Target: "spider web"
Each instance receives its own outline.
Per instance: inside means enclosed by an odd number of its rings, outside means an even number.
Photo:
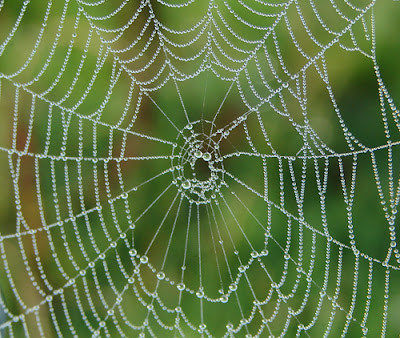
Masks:
[[[9,336],[235,337],[318,336],[382,336],[399,333],[397,316],[400,255],[397,245],[397,208],[400,198],[399,169],[400,117],[398,108],[381,75],[376,53],[375,10],[380,1],[245,0],[229,1],[104,1],[4,1],[0,1],[0,102],[3,134],[0,139],[2,184],[0,240],[0,335]],[[369,86],[359,88],[352,81],[358,75]]]

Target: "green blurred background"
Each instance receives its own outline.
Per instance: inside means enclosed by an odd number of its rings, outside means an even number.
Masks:
[[[41,229],[38,233],[0,241],[2,252],[0,282],[1,297],[10,314],[17,316],[25,311],[18,297],[30,308],[45,301],[38,288],[49,294],[62,287],[64,292],[24,319],[11,325],[15,337],[26,335],[25,324],[31,336],[39,336],[38,317],[45,336],[72,335],[89,336],[88,322],[95,328],[107,314],[107,304],[115,303],[116,291],[121,292],[134,271],[136,282],[124,293],[121,303],[126,315],[116,311],[114,319],[107,317],[106,326],[110,336],[120,336],[114,321],[122,325],[127,336],[136,337],[142,330],[128,330],[124,320],[140,326],[150,311],[141,303],[153,303],[161,319],[173,327],[177,315],[164,310],[150,296],[157,284],[156,271],[163,270],[173,283],[160,283],[157,293],[167,307],[174,310],[179,303],[187,317],[196,327],[201,324],[200,299],[185,291],[181,300],[176,285],[180,281],[184,254],[187,246],[185,286],[196,291],[199,286],[198,258],[201,251],[203,287],[210,298],[218,299],[221,282],[225,293],[232,277],[222,262],[219,269],[214,261],[226,259],[236,275],[239,265],[227,232],[222,233],[227,254],[214,247],[217,228],[225,222],[244,263],[250,259],[251,249],[235,223],[242,225],[248,239],[259,253],[265,246],[264,229],[259,227],[258,220],[265,227],[271,217],[271,235],[283,248],[288,243],[288,217],[227,176],[228,187],[221,189],[220,207],[203,205],[198,207],[189,205],[174,185],[164,193],[151,210],[140,216],[172,182],[170,172],[142,186],[143,182],[172,167],[170,159],[116,160],[141,156],[168,156],[172,154],[171,142],[181,142],[177,131],[160,110],[167,114],[180,131],[188,124],[175,84],[171,79],[162,88],[143,96],[138,85],[131,86],[131,78],[101,46],[99,35],[93,30],[89,46],[85,46],[90,32],[89,22],[82,13],[78,23],[78,2],[70,1],[54,56],[42,77],[31,84],[45,63],[57,33],[64,2],[53,2],[42,42],[26,69],[10,79],[5,78],[22,67],[32,51],[46,12],[47,2],[31,1],[17,31],[0,58],[1,91],[0,104],[0,174],[2,185],[0,197],[0,236],[6,236],[30,229]],[[364,145],[373,148],[386,144],[381,114],[377,81],[371,60],[357,52],[347,51],[335,44],[325,54],[330,83],[342,116],[351,133]],[[357,249],[381,262],[385,259],[389,243],[388,225],[379,199],[369,152],[358,155],[357,178],[352,214]],[[225,127],[248,110],[235,86],[207,70],[192,79],[176,82],[190,121],[212,120],[223,101],[216,123],[216,129]],[[382,0],[373,5],[376,28],[376,52],[382,78],[396,105],[400,97],[400,44],[396,32],[400,32],[400,6],[398,2]],[[236,327],[243,316],[249,316],[256,292],[258,299],[266,299],[272,283],[260,265],[253,264],[246,273],[253,290],[242,276],[237,293],[241,309],[232,295],[226,304],[203,301],[204,320],[211,335],[222,336],[229,322]],[[308,120],[322,141],[337,153],[349,152],[325,85],[313,66],[306,71]],[[288,118],[300,123],[303,118],[298,102],[285,95],[289,113],[286,117],[275,113],[268,104],[260,105],[259,111],[272,145],[279,155],[295,156],[304,142]],[[311,321],[317,308],[326,265],[325,257],[328,244],[325,237],[317,235],[315,240],[316,250],[312,278],[315,283],[308,292],[305,274],[301,276],[297,290],[287,303],[295,310],[300,307],[306,293],[310,295],[307,304],[297,319],[306,325]],[[326,205],[329,234],[339,242],[349,245],[346,208],[343,198],[337,158],[330,160]],[[178,11],[153,2],[156,18],[172,29],[186,29],[206,15],[208,3],[198,1]],[[262,160],[244,155],[223,160],[225,169],[262,194],[264,181]],[[282,249],[270,238],[267,246],[269,255],[260,259],[276,282],[285,274],[281,292],[289,295],[297,279],[296,265],[290,263],[287,269]],[[385,291],[385,268],[377,262],[373,269],[372,299],[367,324],[371,338],[381,334]],[[308,159],[303,207],[305,222],[322,233],[321,211],[313,161]],[[296,260],[303,239],[303,264],[306,271],[313,260],[313,232],[304,229],[304,225],[292,218],[289,254]],[[359,326],[364,314],[368,281],[368,262],[360,257],[356,305],[348,333],[350,337],[363,336]],[[390,293],[386,336],[397,337],[400,331],[400,280],[398,270],[390,269]],[[337,302],[347,311],[351,307],[355,259],[351,249],[344,249],[341,284]],[[289,70],[295,74],[305,65],[304,59],[296,52],[283,23],[276,30],[277,40]],[[5,1],[0,13],[0,43],[5,40],[21,12],[23,1]],[[219,145],[222,156],[237,152],[251,152],[244,130],[238,127]],[[287,158],[283,162],[284,209],[293,215],[298,215]],[[280,205],[279,161],[272,157],[267,159],[269,174],[269,200]],[[255,146],[261,154],[272,154],[261,131],[256,114],[252,114],[245,122]],[[136,38],[150,14],[144,9],[137,22],[111,48],[123,49]],[[97,28],[113,28],[125,23],[140,4],[131,1],[120,14],[109,20],[95,22]],[[333,306],[325,297],[318,319],[308,334],[312,337],[323,336]],[[374,151],[384,193],[389,192],[388,153],[386,148]],[[326,293],[334,297],[340,250],[332,244]],[[162,51],[151,68],[133,75],[139,82],[151,79],[165,62]],[[110,1],[98,7],[82,5],[88,15],[101,16],[117,8],[120,2]],[[274,336],[282,332],[287,315],[287,306],[283,304],[270,326]],[[12,171],[21,156],[7,152],[15,139],[15,150],[32,154],[46,154],[43,158],[27,155],[21,157],[18,184],[13,183]],[[129,251],[133,246],[138,252],[136,263],[150,245],[148,256],[152,268],[142,265],[136,274]],[[142,58],[125,66],[135,72],[146,64],[158,46],[157,37]],[[134,50],[118,54],[119,60],[134,58],[152,34],[152,24]],[[337,311],[331,331],[333,337],[341,335],[346,319],[344,311]],[[164,331],[151,315],[148,323],[157,337],[180,335],[176,330]],[[173,49],[182,57],[189,57],[208,40],[205,33],[191,49]],[[400,159],[399,146],[393,146],[393,178],[398,181]],[[275,292],[269,303],[261,306],[266,317],[271,316],[279,300]],[[250,40],[258,39],[265,33],[241,26],[240,31]],[[287,10],[295,31],[301,25],[294,5]],[[353,164],[351,156],[345,156],[343,165],[348,185]],[[334,17],[331,4],[316,4],[327,20]],[[398,127],[388,115],[392,142],[400,141]],[[257,314],[248,326],[249,334],[256,334],[262,319]],[[311,30],[321,39],[328,38],[316,22],[310,20]],[[175,62],[180,71],[193,71],[200,64]],[[19,89],[18,122],[14,122],[16,86],[29,83]],[[303,161],[298,159],[293,162],[299,188]],[[76,276],[75,286],[67,286],[56,259],[70,278]],[[180,316],[183,333],[189,337],[201,336],[188,327]],[[304,48],[313,56],[319,49],[304,37]],[[366,51],[369,43],[361,44],[363,34],[356,25],[354,37]],[[295,336],[298,322],[292,318],[286,336]],[[104,57],[104,64],[94,82],[90,85],[96,65]],[[313,15],[307,1],[300,1],[304,16]],[[12,319],[3,308],[0,312],[0,325]],[[18,194],[24,223],[17,219],[16,201]],[[239,3],[228,2],[239,14],[248,15]],[[225,46],[231,57],[243,59],[243,54]],[[248,88],[243,93],[252,105],[257,100]],[[86,160],[64,160],[57,158],[63,153],[71,158],[84,156]],[[42,230],[45,224],[54,224],[66,218],[64,225]],[[239,67],[219,53],[214,46],[217,55],[231,67]],[[253,85],[263,94],[268,93],[261,81]],[[265,74],[272,87],[279,85],[270,73]],[[224,15],[234,23],[222,3],[216,1]],[[342,46],[351,46],[351,37],[342,36]],[[339,30],[344,23],[331,20],[330,26]],[[112,39],[117,34],[102,32],[103,39]],[[93,210],[100,204],[102,209],[79,216],[83,210]],[[161,268],[169,239],[169,257]],[[129,230],[130,220],[138,220],[134,231]],[[214,66],[223,77],[233,74]],[[170,142],[161,142],[144,138],[143,134]],[[165,34],[174,41],[186,42],[183,38]],[[2,328],[0,335],[12,336],[8,328]],[[117,81],[109,96],[110,81],[113,77]],[[120,198],[125,191],[135,188],[126,199]],[[254,64],[248,63],[250,77],[255,72]],[[152,240],[160,224],[164,224],[152,245]],[[33,96],[37,96],[33,116],[31,112]],[[79,277],[80,268],[88,270],[84,278]],[[261,25],[266,23],[257,17],[251,22]],[[108,252],[102,263],[98,252]],[[234,336],[244,337],[247,332],[243,329]],[[95,260],[96,267],[87,268],[88,262]],[[127,232],[127,238],[120,240],[120,232]],[[325,159],[318,161],[321,174]],[[247,43],[241,43],[240,48],[251,49]],[[271,59],[279,70],[279,59]],[[266,49],[274,47],[269,38]],[[73,83],[81,64],[79,79]],[[110,241],[119,243],[110,250]],[[393,257],[390,264],[400,267]],[[132,101],[126,102],[132,88]],[[282,81],[288,77],[280,70]],[[69,311],[69,321],[65,313],[65,306]],[[265,60],[262,69],[269,69]],[[279,108],[279,99],[272,101]],[[268,336],[266,329],[260,336]]]

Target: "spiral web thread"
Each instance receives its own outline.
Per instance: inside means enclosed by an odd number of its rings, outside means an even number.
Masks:
[[[6,121],[0,151],[9,176],[2,178],[14,211],[1,223],[0,334],[7,336],[247,336],[385,336],[391,313],[396,311],[390,300],[396,298],[395,283],[400,267],[396,233],[396,217],[400,196],[399,173],[399,111],[382,78],[376,57],[374,9],[377,1],[326,0],[318,3],[312,0],[164,1],[14,1],[0,1],[0,110]],[[374,138],[361,140],[345,120],[330,79],[327,53],[332,50],[356,55],[367,63],[377,82]],[[328,99],[328,110],[337,126],[336,143],[329,143],[313,124],[308,100],[316,86]],[[372,209],[381,218],[378,226],[357,218],[365,194],[374,196],[363,208]],[[372,237],[374,250],[357,236],[371,226],[378,228]],[[213,106],[207,87],[213,80],[221,89]],[[329,210],[332,195],[339,196],[342,216]],[[272,137],[275,118],[285,125],[278,142]],[[356,190],[367,179],[369,192]],[[290,151],[280,149],[279,142],[289,144]],[[198,96],[197,111],[189,103]],[[283,132],[288,130],[296,136],[294,141]],[[174,101],[174,109],[165,102]]]

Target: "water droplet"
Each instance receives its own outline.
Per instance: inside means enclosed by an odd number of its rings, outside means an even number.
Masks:
[[[157,277],[159,280],[163,280],[165,277],[165,273],[163,272],[159,272],[157,273]]]
[[[128,282],[129,284],[133,284],[135,280],[133,277],[129,277],[131,278],[128,278]]]
[[[114,310],[110,309],[107,311],[107,313],[110,317],[111,316],[114,314]]]
[[[136,256],[137,252],[138,251],[134,249],[130,249],[132,250],[129,250],[129,255],[133,257],[134,256]]]
[[[91,262],[87,265],[91,268],[93,268],[95,265],[95,263],[93,262]]]
[[[190,181],[186,180],[188,181],[184,181],[182,184],[182,186],[184,189],[188,189],[192,186],[191,185]]]
[[[199,298],[203,298],[204,296],[204,292],[201,288],[200,290],[196,292],[196,296]]]
[[[201,158],[203,155],[201,151],[200,150],[196,150],[194,154],[195,157],[197,158]]]
[[[220,298],[220,301],[223,303],[227,303],[228,301],[228,296],[224,295]]]
[[[240,265],[238,269],[239,271],[239,272],[243,273],[244,271],[245,273],[246,267],[242,265],[241,266]]]
[[[84,276],[86,274],[86,270],[81,270],[80,273],[81,276]]]
[[[234,283],[233,283],[229,285],[229,289],[232,291],[236,291],[237,289],[237,285]]]
[[[177,288],[179,291],[183,291],[185,288],[185,284],[183,283],[179,283],[178,285],[177,283]]]
[[[211,154],[207,152],[206,151],[203,155],[203,160],[206,161],[210,161],[211,159]]]
[[[148,257],[144,255],[140,257],[140,262],[143,264],[147,264],[148,262]]]

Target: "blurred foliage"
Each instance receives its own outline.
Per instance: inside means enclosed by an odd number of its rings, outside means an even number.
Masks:
[[[331,84],[344,119],[355,137],[368,146],[375,147],[385,143],[379,103],[378,88],[372,62],[357,52],[348,52],[334,45],[325,53]],[[77,87],[65,99],[65,94],[73,83],[85,47],[89,26],[83,17],[78,24],[76,43],[69,45],[77,14],[77,3],[71,1],[63,31],[46,75],[28,87],[30,92],[21,90],[19,106],[21,113],[17,129],[17,149],[23,149],[26,141],[32,97],[30,93],[41,93],[47,90],[57,77],[66,55],[70,54],[67,69],[56,86],[44,95],[50,102],[61,102],[64,107],[74,108],[92,79],[98,53],[105,53],[98,36],[93,37]],[[109,171],[111,196],[122,194],[115,161],[91,163],[87,161],[68,162],[68,183],[65,178],[65,162],[55,161],[56,188],[59,202],[54,201],[50,157],[39,162],[41,197],[47,225],[79,214],[82,208],[79,196],[83,195],[85,210],[96,207],[95,180],[100,181],[98,193],[101,201],[107,201],[109,192],[105,188],[104,167]],[[28,307],[40,303],[43,298],[30,283],[26,265],[31,262],[35,280],[47,289],[34,262],[38,251],[48,280],[54,289],[62,288],[66,282],[60,273],[49,273],[58,270],[46,232],[36,234],[36,248],[29,236],[3,241],[2,252],[7,258],[2,260],[13,272],[13,286],[5,273],[0,273],[0,292],[8,309],[15,314],[22,312],[12,288],[18,291]],[[11,81],[1,78],[0,121],[0,179],[2,183],[0,202],[1,235],[15,234],[21,225],[16,222],[15,195],[10,166],[18,157],[3,150],[11,148],[15,88],[13,83],[30,81],[41,69],[52,46],[48,43],[43,43],[27,69]],[[357,175],[356,198],[353,215],[356,238],[361,251],[383,261],[388,247],[386,221],[380,208],[369,154],[359,155]],[[89,257],[94,258],[99,255],[90,244],[91,239],[87,230],[88,223],[101,252],[109,246],[103,227],[104,223],[111,238],[118,238],[115,216],[123,227],[127,228],[125,203],[117,199],[114,216],[111,208],[104,208],[103,221],[95,214],[76,218],[76,226],[55,227],[50,231],[59,258],[68,276],[77,275],[64,247],[67,241],[76,262],[81,268],[87,264],[76,239],[79,234]],[[236,87],[229,92],[230,83],[219,79],[209,70],[179,85],[189,117],[193,120],[211,120],[228,90],[229,94],[216,122],[218,128],[224,126],[247,110]],[[400,7],[397,1],[379,0],[375,6],[377,57],[383,78],[396,104],[400,106],[400,44],[396,32],[400,31]],[[348,151],[325,85],[316,72],[308,73],[307,112],[312,125],[322,140],[338,153]],[[100,158],[120,157],[120,149],[116,146],[109,155],[110,128],[106,125],[118,123],[129,91],[131,78],[123,72],[101,116],[102,124],[97,125],[97,151],[93,147],[93,125],[84,119],[82,124],[85,136],[83,154]],[[14,73],[24,64],[32,50],[47,6],[46,1],[33,1],[0,61],[0,75]],[[165,268],[171,280],[179,280],[184,251],[189,207],[179,209],[176,201],[158,238],[160,245],[152,248],[148,255],[155,266],[162,261],[169,236],[177,213],[177,229]],[[331,235],[340,242],[348,244],[347,216],[340,185],[338,164],[331,160],[326,204]],[[38,200],[34,157],[21,157],[21,172],[18,184],[24,218],[32,229],[43,227]],[[302,140],[286,118],[272,113],[270,107],[262,106],[260,110],[271,141],[280,155],[295,155],[302,145]],[[86,284],[78,280],[76,288],[65,288],[64,293],[77,334],[86,337],[89,333],[83,322],[76,303],[77,294],[94,293],[98,284],[109,301],[115,296],[101,264],[96,267],[99,279],[87,273]],[[205,212],[201,217],[205,227],[201,229],[201,249],[193,229],[189,241],[192,252],[187,258],[187,266],[197,265],[199,249],[204,263],[204,286],[212,297],[218,297],[218,270],[206,265],[215,259]],[[148,97],[144,97],[136,122],[131,127],[132,131],[175,142],[177,133]],[[141,218],[135,231],[135,246],[141,255],[147,248],[176,195],[176,191],[169,190],[153,210]],[[112,58],[106,58],[105,64],[84,103],[75,110],[83,116],[90,116],[100,108],[114,73]],[[132,187],[169,168],[170,161],[121,161],[125,187]],[[226,322],[238,323],[242,315],[231,298],[227,304],[204,304],[204,314],[210,330],[218,336],[224,334]],[[128,196],[131,218],[135,220],[170,183],[171,175],[165,175]],[[187,124],[174,83],[170,81],[161,89],[151,94],[159,107],[166,111],[180,130]],[[258,187],[263,184],[262,169],[259,159],[231,157],[224,162],[227,171],[244,178],[249,186]],[[48,103],[37,100],[29,152],[40,154],[45,149],[49,110]],[[157,17],[177,29],[190,26],[205,15],[206,5],[197,0],[198,6],[189,7],[179,18],[161,5],[154,5]],[[234,195],[226,194],[227,203],[237,214],[237,222],[245,226],[250,240],[261,251],[265,236],[257,228],[257,224]],[[170,146],[129,134],[126,140],[126,156],[154,156],[168,153]],[[387,337],[393,337],[400,332],[400,296],[398,271],[393,271]],[[61,332],[70,334],[60,301],[54,301],[54,314],[43,306],[39,313],[46,336],[58,336],[52,323],[56,315]],[[322,232],[319,198],[316,188],[307,186],[304,206],[306,222]],[[5,39],[21,10],[22,1],[6,1],[0,13],[0,42]],[[235,191],[259,220],[267,220],[266,202],[232,181]],[[350,251],[344,251],[342,291],[338,302],[348,305],[351,300],[354,257]],[[54,105],[51,124],[52,138],[48,154],[56,156],[60,154],[64,122],[60,108]],[[127,293],[122,300],[129,317],[140,323],[147,315],[134,293]],[[283,247],[287,239],[287,217],[273,209],[272,235]],[[273,245],[264,261],[274,276],[281,276],[284,263],[282,251]],[[244,135],[238,132],[221,144],[221,153],[227,154],[236,150],[249,151]],[[72,116],[65,156],[77,156],[79,149],[78,120]],[[270,160],[270,199],[279,205],[280,191],[277,161]],[[127,281],[111,252],[106,258],[115,287],[120,290]],[[282,50],[291,58],[287,63],[295,69],[303,66],[301,58],[293,52],[283,30],[278,32]],[[188,318],[199,324],[199,299],[183,296],[182,305]],[[247,272],[258,291],[271,283],[258,267]],[[179,293],[175,287],[161,286],[159,292],[168,306],[175,307]],[[253,307],[253,296],[248,288],[240,287],[238,293],[244,313]],[[377,268],[373,291],[378,298],[384,294],[384,275],[382,266]],[[44,41],[51,41],[57,30],[59,15],[50,14]],[[247,122],[257,147],[265,146],[265,140],[255,127],[257,120],[253,115]],[[380,330],[383,301],[379,306],[375,306],[368,316],[377,318],[376,327],[370,327],[371,336],[377,336]],[[231,230],[239,251],[249,258],[250,251],[237,228]],[[141,272],[144,284],[152,291],[156,282],[153,273],[145,266]],[[318,257],[312,280],[321,283],[324,271],[324,257]],[[128,248],[122,242],[116,248],[126,269],[130,269]],[[198,287],[199,274],[193,271],[185,277],[187,286],[194,289]],[[285,209],[296,215],[298,207],[293,196],[286,196]],[[331,307],[324,306],[318,319],[323,323],[329,320]],[[128,128],[134,115],[134,104],[119,129]],[[312,289],[309,300],[310,308],[314,310],[318,301],[318,292]],[[98,321],[87,302],[82,300],[89,321]],[[317,256],[326,250],[326,241],[316,238]],[[62,13],[63,1],[53,1],[51,13]],[[120,129],[111,130],[116,145],[125,137]],[[304,311],[299,317],[302,322],[309,322],[315,313]],[[330,269],[337,270],[338,252],[332,252]],[[395,173],[399,172],[399,150],[394,147]],[[376,151],[378,163],[384,168],[386,155]],[[301,111],[293,105],[293,119],[302,119]],[[304,243],[313,242],[312,232],[304,232]],[[292,224],[292,239],[299,236],[298,224]],[[308,182],[316,179],[311,166],[306,174]],[[343,159],[347,174],[351,171],[352,160]],[[156,335],[161,335],[154,318],[150,323]],[[304,248],[305,261],[310,259],[311,245]],[[339,336],[342,327],[332,327],[332,336]],[[291,270],[287,277],[290,282],[296,280],[296,272]],[[350,326],[349,337],[356,337],[360,332]],[[297,293],[304,294],[307,283],[300,283]],[[82,174],[84,191],[79,190],[79,170]],[[387,173],[382,169],[382,183],[387,185]],[[99,315],[104,316],[106,311],[98,301]],[[359,285],[359,293],[364,296],[367,285]],[[289,175],[285,179],[285,188],[290,189],[291,181]],[[197,221],[193,214],[189,224],[195,229]],[[21,325],[13,334],[18,337],[24,331]],[[127,20],[116,17],[110,26]],[[294,297],[293,306],[299,306],[302,299]],[[9,318],[0,312],[0,324]],[[337,313],[337,321],[345,320],[343,313]],[[322,335],[322,328],[317,327],[314,336]],[[28,324],[34,325],[35,318],[28,316]],[[233,248],[226,259],[233,261]],[[356,317],[361,318],[363,314],[357,307]],[[327,288],[332,294],[335,287],[333,283]],[[293,243],[290,250],[296,251],[298,243]],[[360,273],[366,273],[366,266],[360,266]],[[228,284],[230,279],[227,273],[223,281]],[[265,313],[271,314],[273,310],[265,307]],[[111,336],[118,336],[118,332],[110,330]],[[288,331],[287,336],[292,337],[296,331]],[[135,88],[133,102],[139,95]],[[297,171],[302,163],[294,163]],[[131,2],[132,7],[138,6],[139,2]],[[94,176],[94,165],[99,177]],[[253,321],[259,325],[260,318]],[[106,2],[112,8],[114,3]]]

